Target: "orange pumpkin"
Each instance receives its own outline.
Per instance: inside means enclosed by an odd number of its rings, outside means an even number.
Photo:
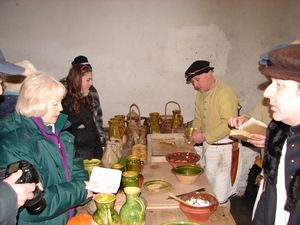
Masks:
[[[67,224],[68,225],[92,225],[92,216],[88,215],[90,214],[80,213],[82,214],[79,214],[69,219],[69,220]]]

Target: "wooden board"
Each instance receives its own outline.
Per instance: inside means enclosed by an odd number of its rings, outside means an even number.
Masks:
[[[168,195],[171,194],[176,195],[188,192],[193,191],[202,187],[204,187],[208,193],[213,194],[213,192],[205,174],[200,175],[200,176],[196,183],[189,185],[183,184],[179,182],[175,176],[171,171],[172,167],[166,162],[155,162],[157,163],[152,162],[151,164],[145,164],[143,172],[144,178],[144,182],[155,179],[161,179],[167,181],[172,184],[172,188],[161,192],[151,192],[143,187],[141,196],[146,200],[147,209],[154,209],[175,208],[179,208],[178,202],[172,199],[167,200]]]
[[[145,202],[146,208],[146,225],[159,225],[163,223],[174,221],[189,221],[179,208],[179,203],[173,199],[167,200],[168,195],[171,193],[175,195],[184,193],[198,189],[204,187],[208,193],[213,194],[213,192],[205,174],[201,175],[196,183],[192,185],[186,185],[182,184],[177,181],[175,176],[171,172],[171,166],[167,162],[161,163],[156,163],[152,162],[151,164],[145,164],[143,172],[144,177],[145,181],[153,179],[161,179],[165,180],[169,182],[173,185],[172,189],[165,191],[156,193],[147,191],[146,189],[142,188],[142,192],[141,196]],[[201,225],[236,225],[236,224],[228,208],[219,206],[217,210],[213,213],[207,222],[202,222]],[[96,208],[95,203],[92,201],[82,207],[76,208],[80,212],[86,212],[93,214]],[[119,212],[121,207],[124,203],[126,198],[124,193],[121,192],[117,194],[117,199],[115,205],[115,209]]]
[[[149,162],[166,162],[165,157],[167,154],[177,152],[195,152],[194,147],[191,145],[186,144],[184,138],[184,134],[182,133],[170,133],[166,134],[148,134],[147,137],[147,149],[148,153],[147,157]]]
[[[146,224],[149,225],[159,225],[163,223],[175,221],[188,221],[187,217],[184,215],[180,209],[166,209],[162,210],[154,209],[147,209],[146,212]],[[228,208],[224,207],[218,207],[218,208],[210,217],[207,222],[202,222],[199,224],[204,225],[236,225],[236,224]]]

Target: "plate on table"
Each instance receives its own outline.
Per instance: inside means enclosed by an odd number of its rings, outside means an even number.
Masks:
[[[144,185],[145,189],[146,189],[151,192],[159,192],[167,190],[171,188],[172,187],[171,183],[168,182],[168,181],[157,179],[153,180],[150,180],[145,182]]]

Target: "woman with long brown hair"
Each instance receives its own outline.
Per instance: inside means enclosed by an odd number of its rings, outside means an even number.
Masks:
[[[96,125],[94,121],[93,114],[94,104],[93,99],[90,93],[90,88],[93,84],[92,75],[92,69],[90,65],[79,64],[77,65],[73,65],[69,72],[66,81],[67,94],[63,101],[63,113],[67,114],[69,120],[72,124],[70,131],[75,137],[75,145],[76,155],[85,159],[98,158],[99,160],[102,156],[102,146],[99,133],[97,129]]]

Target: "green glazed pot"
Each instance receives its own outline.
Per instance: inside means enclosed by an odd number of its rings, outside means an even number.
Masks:
[[[125,187],[133,187],[131,186],[137,187],[139,186],[139,182],[138,173],[135,171],[127,171],[122,173],[122,186]]]
[[[88,172],[89,176],[91,175],[92,171],[95,166],[99,166],[97,167],[101,166],[101,160],[99,159],[92,159],[90,160],[86,159],[84,160],[83,161],[84,169]]]
[[[139,196],[141,192],[141,189],[137,187],[127,187],[123,189],[126,195],[126,201],[120,210],[120,216],[122,225],[141,225],[145,224],[145,206],[143,201]]]
[[[93,215],[93,220],[99,225],[119,225],[120,223],[120,218],[117,212],[115,211],[114,206],[116,198],[117,197],[113,194],[105,193],[101,193],[96,195],[94,199],[96,204],[97,209]]]

